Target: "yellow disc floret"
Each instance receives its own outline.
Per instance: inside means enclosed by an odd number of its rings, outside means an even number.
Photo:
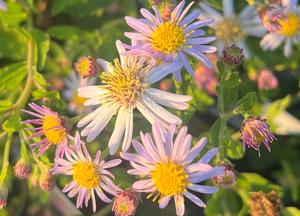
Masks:
[[[300,29],[300,21],[296,14],[290,13],[288,13],[285,19],[281,19],[278,21],[281,27],[280,31],[278,32],[281,34],[288,37],[295,36]]]
[[[102,83],[107,85],[100,87],[108,90],[107,96],[106,98],[106,102],[110,102],[117,103],[127,108],[136,106],[138,99],[143,95],[144,91],[148,86],[146,82],[146,76],[149,71],[150,66],[146,66],[142,63],[141,63],[137,57],[128,57],[126,60],[126,64],[121,65],[118,59],[114,60],[113,71],[111,72],[105,72],[101,73],[101,79]]]
[[[189,178],[185,171],[184,167],[171,161],[169,161],[165,163],[158,163],[156,166],[155,170],[152,172],[151,177],[158,191],[161,195],[161,197],[170,196],[174,196],[179,194],[185,192],[186,189],[189,183]]]
[[[155,29],[151,36],[151,42],[154,49],[165,54],[170,54],[174,53],[182,48],[186,41],[184,30],[180,27],[173,23],[169,22],[165,22],[159,26]]]
[[[226,43],[230,44],[231,43],[235,43],[241,40],[245,35],[240,26],[236,18],[227,18],[220,21],[216,24],[215,32],[217,37]]]
[[[62,120],[56,115],[55,114],[51,115],[46,115],[44,118],[42,128],[44,134],[47,138],[52,144],[58,144],[63,141],[64,138],[65,140],[66,134],[65,129],[62,124]]]
[[[92,189],[99,185],[100,179],[100,175],[98,171],[96,166],[93,163],[89,162],[77,162],[73,167],[73,178],[76,183],[82,187],[88,189]]]

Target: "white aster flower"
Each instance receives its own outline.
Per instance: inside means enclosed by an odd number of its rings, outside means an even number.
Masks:
[[[201,2],[200,5],[199,3],[202,16],[200,17],[208,18],[206,17],[215,18],[215,23],[210,25],[215,31],[217,37],[216,44],[219,54],[221,54],[224,47],[229,45],[236,44],[238,47],[243,48],[243,52],[246,58],[249,58],[250,54],[245,42],[246,36],[262,37],[266,33],[266,29],[262,25],[258,15],[254,7],[247,6],[242,10],[240,14],[234,14],[234,4],[233,0],[223,0],[223,15],[213,8],[207,4]]]
[[[292,49],[292,45],[295,44],[299,44],[300,42],[300,8],[297,4],[298,0],[282,0],[282,10],[283,10],[286,17],[278,20],[280,27],[277,31],[276,31],[266,34],[262,40],[261,40],[260,44],[263,50],[274,50],[279,47],[283,42],[284,44],[284,55],[287,57],[291,56],[293,50]]]
[[[150,123],[159,122],[165,127],[169,127],[170,124],[181,124],[182,120],[159,105],[162,105],[176,109],[183,110],[188,108],[187,102],[191,100],[191,96],[179,95],[156,89],[150,87],[150,85],[160,80],[164,77],[177,71],[183,66],[179,63],[167,63],[156,66],[147,63],[143,58],[136,56],[120,56],[120,61],[117,59],[111,64],[101,59],[96,60],[104,70],[100,76],[101,81],[101,85],[97,86],[80,87],[78,91],[80,97],[87,98],[85,105],[90,106],[98,105],[99,107],[79,121],[78,127],[86,127],[81,131],[82,136],[87,136],[87,141],[89,142],[95,139],[101,132],[113,116],[117,114],[115,127],[108,144],[111,154],[115,153],[123,137],[122,151],[127,151],[131,143],[133,131],[133,111],[136,107]],[[119,40],[117,41],[117,46],[119,53],[126,51]]]
[[[84,105],[85,99],[79,96],[78,95],[78,91],[77,93],[78,88],[93,85],[95,84],[95,79],[91,78],[92,79],[85,79],[77,75],[77,73],[73,71],[69,76],[64,82],[66,87],[63,91],[62,93],[65,99],[66,98],[67,99],[69,103],[68,107],[71,112],[74,112],[79,114],[83,112],[86,108]]]

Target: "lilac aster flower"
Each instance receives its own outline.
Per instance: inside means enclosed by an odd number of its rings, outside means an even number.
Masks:
[[[93,161],[90,156],[84,142],[80,142],[80,137],[78,131],[75,136],[75,143],[65,155],[65,159],[61,158],[58,159],[58,165],[51,170],[52,174],[57,174],[72,175],[73,180],[64,187],[63,192],[68,192],[68,197],[72,197],[77,196],[76,208],[82,208],[84,203],[87,208],[90,198],[92,201],[92,206],[94,213],[96,210],[96,203],[95,192],[101,200],[107,203],[112,201],[103,191],[115,196],[121,189],[113,183],[110,177],[114,178],[111,172],[110,172],[105,169],[114,167],[118,165],[122,162],[120,159],[116,159],[106,162],[100,160],[101,153],[102,152],[98,151]]]
[[[102,59],[98,59],[98,64],[105,70],[100,74],[101,85],[95,86],[89,86],[78,88],[79,96],[87,99],[84,104],[87,106],[100,106],[87,115],[78,122],[78,127],[85,126],[81,133],[82,136],[87,136],[88,143],[93,140],[99,135],[114,115],[117,115],[115,127],[108,144],[110,150],[110,154],[114,154],[117,150],[123,138],[122,150],[127,151],[131,143],[133,132],[133,113],[135,109],[139,110],[146,119],[151,123],[158,121],[165,127],[169,127],[172,124],[181,124],[181,119],[165,109],[161,105],[179,110],[183,110],[188,108],[187,102],[191,100],[191,96],[173,94],[168,92],[152,88],[151,85],[162,79],[165,76],[181,68],[181,64],[175,63],[165,63],[155,67],[147,62],[145,58],[134,56],[121,56],[120,61],[117,58],[113,63],[109,63]],[[124,51],[124,48],[118,40],[117,45],[120,54]]]
[[[169,131],[165,131],[159,124],[153,124],[152,128],[153,140],[150,134],[145,134],[141,133],[142,144],[134,140],[133,145],[138,154],[126,153],[122,152],[121,157],[129,161],[133,168],[128,170],[128,174],[145,177],[145,179],[137,181],[133,184],[133,189],[139,192],[144,192],[149,193],[148,198],[153,197],[153,201],[158,200],[159,208],[165,208],[168,204],[171,198],[174,198],[176,209],[176,214],[180,216],[184,215],[185,208],[184,203],[184,197],[188,198],[200,207],[205,207],[205,203],[190,191],[208,194],[213,193],[217,191],[216,187],[200,185],[198,183],[224,173],[224,167],[213,167],[208,164],[213,157],[218,152],[218,148],[213,148],[201,157],[197,162],[193,163],[192,162],[204,147],[206,143],[207,139],[203,138],[196,144],[192,147],[192,136],[187,133],[187,127],[182,127],[173,143],[173,138],[176,128],[174,124],[170,127]]]
[[[64,153],[68,144],[68,138],[73,138],[68,135],[62,119],[57,113],[48,108],[44,106],[40,106],[34,103],[30,103],[28,106],[36,112],[32,112],[27,110],[22,111],[25,112],[35,117],[35,119],[26,120],[21,123],[26,124],[32,124],[38,126],[36,127],[25,128],[25,130],[30,131],[35,131],[30,137],[27,137],[28,140],[38,137],[43,137],[42,140],[35,143],[31,145],[34,149],[38,149],[38,155],[44,154],[47,149],[53,145],[57,145],[56,152],[56,158],[61,157]]]
[[[7,11],[7,7],[6,3],[2,0],[0,0],[0,10]]]
[[[164,22],[159,11],[155,6],[152,7],[155,13],[155,15],[145,9],[141,9],[141,14],[146,19],[135,19],[137,18],[127,16],[125,19],[128,25],[133,28],[136,32],[125,32],[125,36],[133,40],[135,45],[129,46],[126,47],[130,50],[123,54],[134,55],[144,55],[153,57],[155,59],[161,59],[167,62],[181,62],[190,74],[194,76],[194,70],[187,59],[186,55],[190,55],[203,62],[207,67],[212,67],[212,64],[204,54],[205,53],[214,53],[217,49],[212,46],[208,46],[207,44],[215,40],[215,37],[203,37],[206,33],[199,28],[209,25],[215,21],[211,19],[196,20],[200,15],[199,11],[192,11],[188,16],[187,14],[194,2],[192,2],[184,9],[185,1],[181,1],[172,12],[169,20]],[[180,79],[180,71],[176,71],[177,79]]]
[[[260,149],[261,143],[265,145],[269,152],[271,151],[270,146],[271,143],[276,140],[276,138],[271,132],[269,128],[269,126],[266,122],[266,120],[260,117],[249,116],[248,118],[244,120],[243,124],[240,131],[241,133],[241,139],[243,143],[244,147],[244,149],[246,145],[249,149],[251,147],[258,151],[259,157],[260,155]]]

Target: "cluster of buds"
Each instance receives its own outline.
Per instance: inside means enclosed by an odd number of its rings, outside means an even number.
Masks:
[[[241,135],[241,139],[244,145],[248,147],[249,148],[251,147],[258,151],[258,152],[260,156],[260,145],[263,144],[265,145],[269,152],[271,151],[270,146],[271,143],[276,140],[276,138],[271,132],[269,126],[266,122],[266,120],[261,117],[259,117],[249,116],[248,118],[244,120],[240,131]]]
[[[213,181],[219,186],[224,189],[228,189],[235,185],[237,178],[237,171],[234,169],[232,164],[224,163],[219,164],[222,165],[224,167],[224,171],[221,175],[215,176],[213,177]]]
[[[14,175],[19,179],[23,180],[28,178],[32,173],[32,167],[29,161],[25,159],[21,158],[22,159],[19,159],[14,168]]]
[[[253,216],[279,216],[280,214],[280,209],[282,205],[281,201],[278,195],[275,191],[271,191],[270,193],[265,193],[261,191],[257,192],[251,192],[250,195],[250,215]]]
[[[283,8],[278,4],[274,4],[276,3],[272,4],[269,4],[260,6],[258,10],[259,15],[263,25],[269,32],[276,32],[281,30],[281,28],[280,21],[286,19],[286,15],[284,12]]]
[[[130,188],[127,189],[117,194],[114,199],[113,207],[112,209],[115,215],[116,216],[131,216],[135,215],[136,210],[140,202],[141,198],[139,193]]]
[[[83,56],[78,59],[74,66],[77,73],[84,78],[90,78],[96,76],[98,71],[99,67],[96,61],[96,60],[89,56]]]
[[[243,53],[243,49],[241,48],[240,48],[234,44],[230,46],[225,48],[223,51],[223,59],[225,63],[229,66],[234,66],[238,65],[242,63],[244,57]]]

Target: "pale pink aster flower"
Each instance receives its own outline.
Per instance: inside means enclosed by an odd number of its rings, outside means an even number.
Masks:
[[[266,29],[263,26],[257,12],[254,7],[247,6],[238,14],[234,12],[234,0],[223,0],[223,14],[216,10],[212,7],[207,4],[202,2],[199,4],[201,13],[201,17],[206,18],[210,17],[215,19],[214,23],[209,26],[214,29],[217,37],[216,44],[220,57],[224,48],[233,44],[235,44],[244,50],[244,54],[246,58],[250,58],[250,53],[248,48],[246,44],[246,37],[249,36],[258,37],[262,37],[266,33]]]
[[[274,140],[275,142],[276,138],[272,133],[270,130],[269,126],[266,122],[266,120],[261,117],[249,116],[248,118],[244,120],[242,126],[240,130],[241,135],[241,139],[243,143],[245,150],[245,147],[252,148],[258,151],[259,157],[260,155],[260,147],[263,143],[269,152],[271,151],[270,145]]]
[[[138,109],[150,123],[157,121],[161,123],[164,127],[168,127],[172,124],[181,124],[182,120],[178,117],[165,109],[160,105],[180,110],[187,109],[189,105],[187,102],[191,100],[191,96],[179,95],[156,89],[151,88],[151,84],[155,83],[171,73],[181,68],[181,64],[175,63],[166,63],[155,67],[147,62],[144,58],[136,56],[120,56],[121,62],[117,59],[111,64],[102,59],[98,59],[98,64],[105,70],[100,74],[101,85],[82,87],[78,89],[79,96],[87,99],[85,103],[86,106],[100,106],[93,111],[78,122],[78,127],[85,127],[80,134],[87,137],[87,141],[89,142],[95,139],[102,131],[113,116],[117,115],[114,130],[108,144],[110,150],[110,154],[114,154],[117,150],[123,137],[122,151],[127,151],[131,143],[133,132],[133,113],[135,109]],[[120,54],[125,49],[118,40],[117,47]]]
[[[216,48],[207,44],[215,40],[217,37],[204,37],[205,31],[199,28],[209,25],[215,21],[212,19],[206,19],[195,21],[200,15],[199,11],[192,11],[188,16],[187,14],[194,2],[192,2],[184,9],[185,1],[182,0],[175,8],[172,12],[169,20],[164,21],[158,9],[154,6],[152,7],[155,13],[154,15],[143,7],[140,11],[144,19],[137,19],[133,17],[126,16],[125,19],[128,25],[133,28],[136,32],[125,32],[125,36],[126,36],[137,43],[131,46],[129,44],[127,47],[129,51],[122,53],[126,55],[144,55],[153,57],[155,59],[161,59],[166,62],[180,62],[191,75],[194,75],[194,70],[187,59],[186,55],[190,55],[204,63],[208,67],[212,67],[211,63],[204,53],[215,53]],[[175,73],[177,79],[180,80],[180,70]]]
[[[278,23],[280,24],[280,29],[274,32],[269,33],[263,37],[263,38],[260,43],[260,47],[261,46],[263,50],[272,50],[270,51],[277,49],[283,42],[284,44],[284,54],[287,58],[288,57],[292,55],[292,45],[295,44],[299,44],[300,42],[300,8],[297,4],[298,0],[282,0],[282,10],[284,11],[285,17],[281,19],[278,19]]]
[[[29,107],[35,111],[35,112],[24,110],[23,111],[35,117],[35,119],[26,120],[21,123],[26,124],[32,124],[38,126],[36,127],[24,128],[26,130],[35,132],[29,137],[26,138],[31,141],[33,138],[40,137],[43,139],[31,145],[34,150],[37,149],[38,151],[38,156],[44,154],[47,149],[53,145],[57,145],[56,152],[56,158],[61,157],[67,149],[69,135],[67,134],[67,130],[65,126],[62,118],[55,112],[48,108],[44,106],[40,106],[34,103],[29,103]]]
[[[188,198],[200,207],[206,207],[205,203],[195,195],[191,191],[207,194],[213,193],[217,191],[216,187],[201,185],[197,184],[218,175],[224,173],[224,167],[213,167],[208,164],[218,151],[218,148],[213,148],[201,157],[197,162],[193,163],[192,162],[204,147],[206,143],[207,139],[202,137],[192,148],[192,136],[187,133],[188,128],[185,126],[179,131],[174,143],[173,138],[176,128],[174,124],[170,127],[169,131],[165,131],[159,124],[153,124],[152,129],[153,140],[149,133],[145,134],[141,132],[141,136],[142,144],[135,140],[132,141],[137,154],[121,152],[121,157],[129,161],[133,169],[128,170],[129,174],[143,177],[143,180],[136,181],[132,186],[136,191],[150,193],[147,198],[153,197],[153,201],[158,200],[159,208],[165,208],[168,204],[171,198],[174,198],[176,209],[176,214],[180,216],[184,215],[185,208],[184,203],[184,197]]]
[[[281,29],[280,20],[284,19],[287,17],[285,16],[283,8],[278,5],[274,4],[275,5],[264,5],[260,8],[259,9],[259,15],[261,19],[262,23],[266,29],[270,32],[274,32],[282,30]]]
[[[7,7],[6,3],[2,0],[0,0],[0,10],[7,11]]]
[[[269,90],[276,89],[278,86],[278,81],[276,77],[271,71],[267,69],[262,69],[258,75],[257,79],[258,87],[261,90]]]
[[[99,150],[96,155],[93,161],[91,157],[84,142],[80,141],[80,137],[78,131],[75,136],[75,142],[73,146],[70,146],[70,150],[65,154],[65,158],[58,158],[58,165],[51,170],[52,174],[56,174],[71,175],[73,180],[64,187],[63,192],[67,193],[68,191],[68,196],[71,198],[77,195],[76,208],[82,208],[84,203],[87,208],[90,198],[92,202],[92,206],[94,213],[96,210],[96,201],[95,192],[102,201],[108,203],[112,201],[104,192],[104,191],[114,196],[121,190],[118,186],[116,186],[110,178],[114,178],[111,172],[108,171],[107,168],[111,168],[116,166],[120,164],[123,160],[116,159],[106,162],[100,159],[101,153]]]

